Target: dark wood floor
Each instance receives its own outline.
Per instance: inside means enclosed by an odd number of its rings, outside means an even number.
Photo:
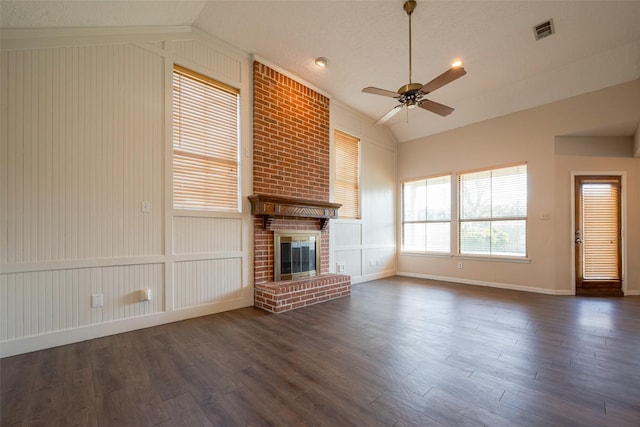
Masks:
[[[610,298],[559,297],[396,277],[353,286],[352,296],[276,316],[248,308],[3,359],[1,363],[1,425],[91,425],[138,426],[169,425],[293,426],[306,425],[331,426],[481,425],[496,426],[640,426],[640,297]]]

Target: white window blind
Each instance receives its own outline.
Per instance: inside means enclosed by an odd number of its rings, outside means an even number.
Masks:
[[[360,142],[358,138],[336,130],[334,134],[335,158],[334,202],[343,204],[338,211],[339,218],[344,219],[360,219],[359,182],[359,150]]]
[[[402,250],[406,252],[450,252],[451,220],[451,175],[446,175],[424,179],[404,182],[402,186],[403,209],[402,224]]]
[[[527,218],[527,164],[519,164],[513,166],[463,173],[458,175],[459,195],[459,253],[464,254],[477,254],[493,256],[526,256]]]
[[[620,244],[619,227],[620,216],[619,199],[620,186],[619,182],[595,182],[582,184],[583,251],[584,279],[620,279],[620,268],[618,260],[618,249]]]
[[[175,209],[226,211],[238,211],[239,201],[239,162],[238,158],[239,120],[239,91],[200,74],[178,66],[174,66],[173,81],[173,204]]]

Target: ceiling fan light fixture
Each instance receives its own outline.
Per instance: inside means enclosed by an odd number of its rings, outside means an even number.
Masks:
[[[317,57],[314,62],[316,65],[317,66],[321,68],[326,68],[328,64],[328,61],[326,57]]]

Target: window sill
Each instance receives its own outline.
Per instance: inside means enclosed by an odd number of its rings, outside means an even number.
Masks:
[[[415,256],[422,257],[443,258],[449,258],[449,259],[453,257],[452,253],[427,252],[417,252],[405,251],[401,251],[400,254],[402,256]]]
[[[205,210],[191,209],[193,210],[179,209],[172,209],[172,217],[184,217],[207,218],[243,218],[243,213],[239,212],[223,211]]]
[[[484,261],[497,262],[518,263],[527,264],[531,263],[531,259],[527,257],[499,256],[476,255],[466,254],[459,254],[455,255],[455,259],[466,260],[473,260]]]

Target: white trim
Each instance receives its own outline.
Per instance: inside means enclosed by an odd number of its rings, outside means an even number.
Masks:
[[[344,246],[335,245],[334,250],[337,251],[367,250],[386,249],[395,248],[395,244],[355,244],[351,245],[342,245]]]
[[[286,70],[264,58],[258,55],[254,54],[252,56],[253,61],[256,61],[289,78],[324,96],[327,98],[331,99],[332,95],[325,91],[316,87],[316,86],[294,74]]]
[[[103,258],[69,260],[47,261],[29,263],[11,264],[4,264],[0,266],[2,274],[49,271],[88,268],[122,266],[136,265],[159,264],[166,262],[166,257],[162,255],[140,256],[125,257]]]
[[[38,29],[34,28],[12,29],[0,29],[0,37],[2,41],[2,50],[63,47],[74,46],[83,46],[113,44],[127,44],[144,41],[149,42],[183,39],[193,39],[196,35],[190,26],[156,26],[152,27],[95,27],[73,28],[50,28]]]
[[[531,263],[531,259],[527,257],[520,257],[498,256],[479,255],[465,254],[456,254],[455,258],[463,260],[473,260],[495,262],[518,263],[526,264]]]
[[[504,289],[519,291],[553,295],[573,295],[570,290],[557,290],[512,284],[482,281],[459,278],[455,277],[437,276],[433,275],[404,272],[398,272],[397,275],[402,276],[418,278],[441,281],[464,284],[478,286],[490,287]]]
[[[627,219],[627,171],[571,171],[570,178],[570,194],[571,224],[569,232],[569,241],[573,242],[575,238],[575,229],[576,225],[575,218],[575,178],[578,176],[620,176],[621,180],[621,246],[621,270],[622,290],[625,295],[636,295],[635,291],[628,291],[627,278],[627,241],[626,237]],[[570,260],[570,282],[573,296],[576,293],[575,262],[575,245],[571,243]],[[637,294],[640,295],[639,290]]]
[[[177,252],[173,254],[173,262],[185,262],[194,261],[226,259],[243,259],[243,252],[239,251],[231,251],[229,252],[211,252],[197,253],[191,252],[182,254]]]
[[[155,326],[241,308],[253,306],[253,288],[250,292],[244,291],[244,295],[237,299],[172,311],[85,326],[7,341],[2,342],[0,349],[0,357],[6,357],[83,341]]]
[[[175,282],[174,271],[174,239],[175,217],[173,210],[173,70],[174,68],[173,41],[167,41],[164,45],[164,51],[172,54],[169,56],[164,56],[164,110],[165,114],[164,119],[164,169],[163,173],[164,187],[164,201],[163,248],[167,257],[167,261],[164,266],[164,290],[165,294],[164,307],[165,313],[172,313],[174,305],[174,286]]]
[[[399,256],[414,256],[419,257],[442,258],[447,258],[451,259],[454,255],[451,253],[423,252],[419,252],[403,251],[401,250],[398,255]]]
[[[234,219],[242,219],[246,216],[240,212],[230,212],[207,210],[193,210],[173,209],[171,205],[170,210],[170,215],[174,218],[190,217],[201,218],[211,218]]]
[[[386,270],[386,271],[368,274],[363,276],[351,277],[351,284],[357,284],[371,281],[385,278],[393,276],[397,274],[392,270]]]
[[[363,220],[364,221],[362,218],[358,219],[351,219],[341,218],[337,218],[333,220],[332,221],[332,222],[337,223],[357,224],[363,224]]]

